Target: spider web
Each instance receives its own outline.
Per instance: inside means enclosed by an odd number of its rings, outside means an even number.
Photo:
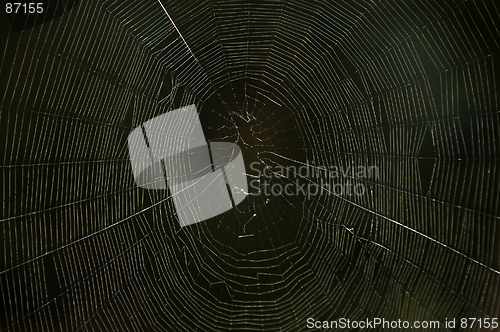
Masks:
[[[389,320],[441,320],[466,317],[499,317],[500,254],[498,144],[500,140],[499,93],[500,32],[495,23],[500,19],[500,9],[496,1],[269,1],[256,3],[223,1],[147,1],[83,1],[46,23],[13,33],[6,15],[2,21],[0,145],[2,181],[1,201],[0,327],[2,331],[162,330],[167,331],[305,331],[307,317],[318,320],[382,318]],[[353,179],[367,188],[363,195],[349,196],[326,192],[316,196],[252,194],[232,210],[204,222],[180,228],[169,190],[146,190],[135,186],[126,142],[129,132],[151,118],[190,104],[196,104],[207,140],[234,142],[241,147],[249,181],[285,185],[297,180],[297,173],[265,179],[248,168],[252,162],[265,167],[377,166],[379,178]],[[323,177],[299,176],[300,183],[318,183]]]

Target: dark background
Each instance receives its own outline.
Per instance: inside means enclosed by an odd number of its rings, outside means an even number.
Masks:
[[[499,4],[494,1],[383,1],[260,1],[256,2],[208,1],[161,1],[176,28],[157,1],[49,1],[43,15],[8,16],[2,9],[0,20],[0,151],[2,179],[0,223],[0,327],[1,331],[105,330],[224,331],[229,330],[298,331],[306,328],[306,319],[331,320],[343,317],[355,320],[378,317],[390,320],[441,320],[466,317],[499,317],[500,253],[498,152],[500,137],[498,80],[500,64]],[[146,191],[134,185],[126,139],[131,130],[153,117],[192,103],[196,103],[207,140],[235,142],[242,148],[246,166],[255,160],[264,165],[298,166],[306,161],[319,165],[379,166],[381,178],[364,180],[367,192],[363,197],[247,197],[237,208],[210,220],[180,229],[168,191]]]

